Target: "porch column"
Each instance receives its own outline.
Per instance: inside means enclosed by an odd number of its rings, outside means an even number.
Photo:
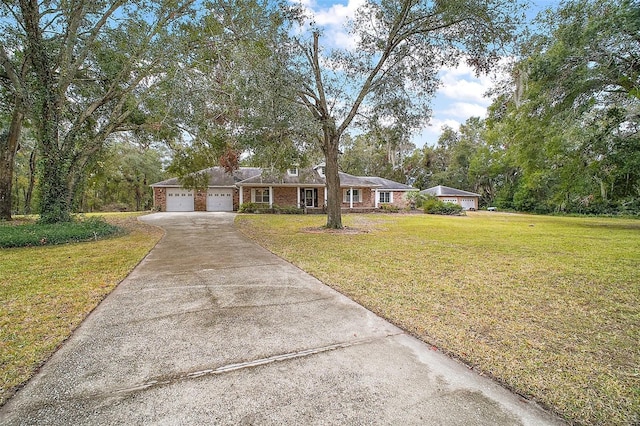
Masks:
[[[273,208],[273,188],[271,185],[269,188],[269,207],[272,208]]]
[[[350,187],[349,191],[350,197],[350,209],[353,209],[353,187]]]
[[[379,200],[379,192],[377,188],[375,189],[374,200],[375,200],[374,205],[376,209],[378,208]]]
[[[297,207],[299,208],[303,207],[301,205],[300,189],[302,188],[296,187],[297,193]]]
[[[239,205],[242,205],[243,203],[243,188],[241,185],[239,188]]]

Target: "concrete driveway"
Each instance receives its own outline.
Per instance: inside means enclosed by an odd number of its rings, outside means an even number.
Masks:
[[[142,217],[143,221],[163,227],[167,234],[136,269],[98,307],[23,389],[0,409],[0,425],[230,424],[265,425],[273,424],[426,425],[527,425],[562,424],[558,419],[412,337],[242,236],[234,227],[231,213],[161,213]]]

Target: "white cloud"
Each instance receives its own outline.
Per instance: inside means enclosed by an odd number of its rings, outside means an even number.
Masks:
[[[431,120],[427,130],[431,131],[438,135],[440,134],[443,126],[448,126],[454,129],[454,130],[458,130],[459,126],[460,126],[461,122],[457,120],[449,118],[442,119],[433,117]]]
[[[343,27],[346,22],[354,17],[357,9],[366,2],[363,0],[349,0],[346,6],[341,4],[335,4],[327,9],[319,9],[314,11],[316,22],[322,26],[330,26]]]
[[[492,85],[492,79],[488,76],[484,76],[476,77],[472,68],[465,64],[462,64],[455,68],[444,67],[440,73],[442,85],[438,93],[453,100],[464,101],[474,101],[472,102],[488,105],[491,101],[483,95]]]
[[[487,106],[482,104],[462,102],[455,102],[449,105],[450,107],[439,112],[441,115],[462,118],[463,121],[470,117],[474,116],[483,118],[486,116]]]
[[[442,132],[442,128],[445,124],[457,131],[459,129],[461,122],[456,120],[448,118],[442,119],[434,117],[430,120],[430,125],[422,129],[423,130],[412,138],[412,142],[419,148],[426,145],[435,146]]]
[[[346,24],[350,19],[354,18],[358,8],[365,4],[365,0],[349,0],[347,4],[320,5],[314,0],[303,0],[299,2],[315,24],[324,29],[322,44],[326,47],[348,49],[355,49],[357,41],[355,37],[347,32],[346,28]]]

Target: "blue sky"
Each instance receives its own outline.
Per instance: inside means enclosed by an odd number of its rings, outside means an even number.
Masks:
[[[442,126],[447,125],[457,130],[460,124],[464,123],[469,117],[476,116],[484,117],[491,100],[482,96],[492,85],[492,80],[490,76],[476,77],[472,69],[464,64],[454,68],[443,68],[440,73],[442,84],[431,104],[433,112],[430,125],[415,135],[412,141],[419,147],[426,144],[435,145],[441,133]],[[353,39],[344,30],[343,26],[346,20],[353,16],[354,12],[364,0],[302,0],[302,4],[310,11],[314,13],[316,23],[326,28],[325,36],[330,45],[347,47],[353,45]],[[528,10],[527,14],[531,19],[541,10],[558,4],[559,0],[537,0]]]

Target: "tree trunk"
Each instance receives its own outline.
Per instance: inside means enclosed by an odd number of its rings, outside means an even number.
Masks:
[[[37,148],[34,148],[30,154],[29,167],[30,174],[29,179],[29,183],[28,188],[25,195],[24,208],[24,212],[26,215],[31,214],[31,205],[37,170],[37,165],[36,161],[37,155]]]
[[[42,197],[40,211],[40,221],[44,223],[48,223],[69,222],[71,219],[69,201],[70,197],[67,185],[67,172],[60,167],[61,160],[49,152],[43,152],[43,168],[40,185]]]
[[[22,105],[19,99],[16,99],[16,105],[15,105],[8,134],[6,139],[0,141],[0,220],[11,220],[12,196],[12,187],[15,158],[17,151],[24,115],[22,111]]]
[[[339,144],[340,136],[330,132],[325,132],[323,149],[325,156],[325,176],[327,187],[327,222],[326,227],[330,229],[343,229],[341,217],[341,204],[339,170],[338,166]]]

